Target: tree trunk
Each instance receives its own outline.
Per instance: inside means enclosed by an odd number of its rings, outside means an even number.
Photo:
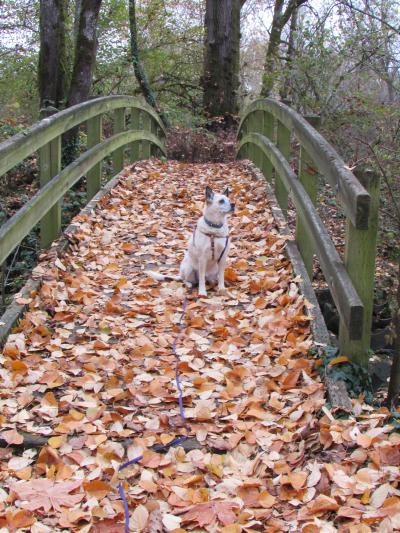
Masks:
[[[287,100],[291,97],[293,90],[293,81],[294,75],[293,70],[293,62],[296,52],[295,43],[298,21],[298,9],[296,8],[293,12],[291,16],[290,29],[286,59],[285,72],[284,79],[282,84],[280,88],[280,95],[282,100]]]
[[[240,14],[241,8],[245,2],[241,0],[206,0],[204,66],[202,83],[204,91],[203,103],[205,112],[211,116],[218,116],[227,113],[237,115],[238,107],[239,72],[240,50]]]
[[[273,88],[276,79],[279,61],[279,50],[281,42],[281,35],[284,28],[295,10],[308,1],[306,0],[290,0],[284,10],[284,0],[275,0],[274,11],[270,37],[267,49],[262,83],[261,96],[265,97],[269,96]]]
[[[67,76],[66,30],[67,8],[67,0],[40,0],[40,45],[38,75],[38,80],[40,104],[40,108],[44,108],[50,106],[61,109],[65,103]]]
[[[92,76],[96,58],[97,42],[97,25],[101,0],[81,0],[79,24],[73,70],[68,100],[68,107],[86,101],[89,97],[92,81]]]
[[[395,348],[395,353],[392,364],[388,391],[387,404],[389,408],[394,410],[399,403],[400,395],[400,258],[399,260],[398,280],[397,295],[393,320],[395,340],[394,344]]]
[[[157,111],[166,128],[170,126],[169,122],[167,118],[158,106],[157,103],[154,92],[153,92],[141,62],[140,59],[137,34],[136,13],[136,5],[135,0],[129,0],[129,17],[130,33],[131,55],[133,65],[136,78],[142,93],[147,103]]]

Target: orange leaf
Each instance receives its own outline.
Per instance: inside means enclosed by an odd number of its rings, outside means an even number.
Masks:
[[[103,481],[99,480],[91,480],[93,481],[84,482],[83,486],[86,492],[100,500],[105,497],[108,493],[112,491],[112,486],[107,483]]]
[[[346,362],[349,362],[349,358],[346,356],[339,356],[334,358],[330,361],[328,366],[334,366],[334,365]]]

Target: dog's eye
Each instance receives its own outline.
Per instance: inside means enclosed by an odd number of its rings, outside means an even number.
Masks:
[[[219,202],[219,204],[223,204],[224,203],[224,199],[220,199]]]

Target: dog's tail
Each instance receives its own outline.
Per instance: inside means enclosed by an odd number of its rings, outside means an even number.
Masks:
[[[160,274],[159,272],[151,271],[146,271],[146,272],[150,277],[156,281],[182,281],[182,278],[179,276],[173,276]]]

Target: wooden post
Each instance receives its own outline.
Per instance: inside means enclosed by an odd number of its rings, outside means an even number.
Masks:
[[[129,145],[129,159],[132,164],[140,159],[140,142],[134,142]],[[131,112],[130,129],[133,130],[140,130],[140,110],[136,108],[131,108]]]
[[[258,128],[256,112],[252,112],[249,116],[247,120],[248,126],[248,132],[251,133],[257,133],[257,126]],[[250,143],[247,149],[248,157],[254,164],[256,160],[256,155],[257,147],[252,143]]]
[[[275,140],[275,120],[272,114],[267,112],[263,112],[263,128],[261,133],[271,141],[274,142]],[[272,183],[274,175],[274,171],[273,166],[269,159],[264,155],[262,163],[262,171],[264,175],[268,182]]]
[[[39,160],[40,188],[45,185],[61,171],[61,136],[58,136],[41,148],[39,150]],[[48,247],[58,236],[61,230],[61,209],[62,201],[60,199],[40,221],[40,244],[42,248]],[[59,111],[54,108],[41,110],[41,115],[43,118],[51,115]]]
[[[362,336],[360,340],[354,340],[346,324],[341,321],[339,329],[339,344],[341,353],[349,357],[353,361],[364,366],[368,365],[370,344],[373,304],[376,248],[378,224],[378,216],[380,193],[380,179],[377,173],[369,169],[363,169],[355,173],[370,195],[371,199],[367,230],[356,229],[347,218],[346,229],[345,256],[344,260],[347,271],[358,294],[364,306],[364,311],[362,331]]]
[[[277,147],[287,160],[289,160],[290,152],[290,140],[291,134],[290,130],[279,121],[278,120],[277,129]],[[288,194],[282,181],[278,174],[276,174],[275,179],[275,193],[278,203],[282,210],[285,216],[287,215],[288,203]]]
[[[148,113],[144,112],[142,114],[142,128],[144,131],[151,132],[152,124],[151,126],[152,121],[151,117]],[[149,159],[151,156],[151,143],[148,141],[144,141],[140,144],[142,144],[142,158],[145,159]]]
[[[125,108],[119,108],[114,111],[114,123],[113,132],[114,134],[119,133],[125,131]],[[113,152],[112,156],[113,168],[113,175],[117,174],[123,169],[124,163],[124,148],[122,147]]]
[[[299,179],[312,202],[315,206],[317,200],[318,180],[318,174],[314,163],[304,147],[300,145],[299,168],[298,173]],[[312,279],[314,248],[314,244],[303,223],[300,215],[296,213],[296,241],[310,279]],[[317,128],[320,123],[320,117],[316,115],[312,115],[304,117],[313,127]]]
[[[262,134],[264,129],[264,112],[259,110],[254,113],[255,117],[254,118],[254,122],[255,132]],[[263,165],[264,155],[261,149],[255,146],[254,159],[254,163],[261,171]]]
[[[240,158],[243,159],[249,159],[249,154],[248,145],[244,145],[241,151]],[[248,118],[246,118],[243,124],[241,131],[241,138],[245,137],[247,135],[248,131]]]
[[[100,162],[93,167],[87,174],[86,181],[87,197],[87,201],[90,201],[97,193],[101,187],[102,167],[102,163]],[[99,115],[92,118],[87,121],[87,149],[91,148],[101,142],[102,130],[102,115]]]

